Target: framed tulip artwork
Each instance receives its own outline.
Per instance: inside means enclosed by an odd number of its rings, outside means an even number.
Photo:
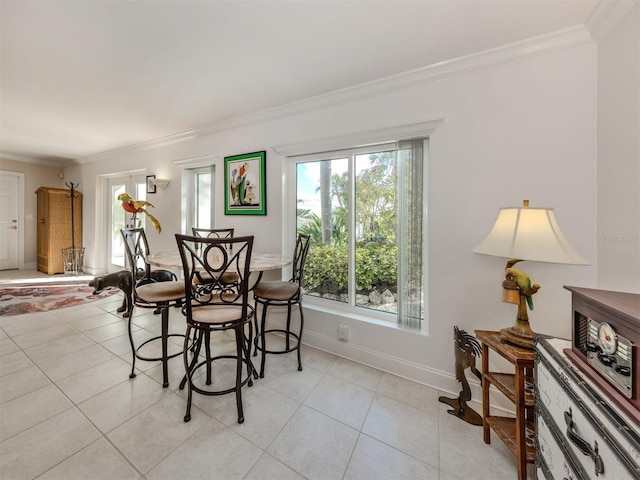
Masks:
[[[224,157],[224,183],[225,215],[266,215],[266,150],[239,155]]]

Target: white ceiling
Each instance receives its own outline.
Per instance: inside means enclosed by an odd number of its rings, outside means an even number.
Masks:
[[[101,152],[210,126],[215,123],[371,81],[572,26],[585,24],[601,0],[506,0],[338,1],[299,0],[279,1],[198,1],[184,0],[160,1],[0,0],[0,153],[7,158],[57,160],[62,163]]]

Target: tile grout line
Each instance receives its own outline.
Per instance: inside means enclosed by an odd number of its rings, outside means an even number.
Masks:
[[[114,444],[110,440],[107,436],[82,410],[59,386],[33,359],[23,348],[16,344],[19,349],[48,380],[51,383],[39,389],[46,388],[52,385],[59,391],[61,395],[69,401],[70,406],[62,411],[35,424],[26,429],[19,432],[4,440],[3,442],[30,430],[59,415],[70,410],[75,409],[100,435],[99,437],[70,454],[63,458],[58,462],[37,475],[38,477],[55,468],[83,450],[87,448],[103,438],[114,447],[119,454],[142,476],[144,476]],[[37,389],[20,396],[28,395],[38,390]],[[87,338],[96,344],[100,345],[92,339],[88,337]],[[13,337],[9,337],[13,342]]]

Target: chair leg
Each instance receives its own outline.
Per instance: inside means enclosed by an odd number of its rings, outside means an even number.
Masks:
[[[195,343],[192,344],[192,349],[193,356],[190,364],[187,364],[187,351],[184,352],[185,366],[185,375],[182,380],[179,387],[180,390],[183,390],[188,380],[190,373],[194,368],[197,364],[201,347],[203,337],[202,336],[203,331],[198,333],[197,329],[193,328]],[[187,323],[187,337],[189,331],[192,327]]]
[[[197,341],[198,331],[197,329],[193,329],[193,340],[191,344],[191,351],[194,352],[195,350],[195,346]]]
[[[190,411],[191,407],[192,395],[191,381],[190,374],[192,368],[194,364],[194,360],[197,360],[197,354],[194,358],[190,365],[188,358],[188,343],[191,329],[191,325],[187,324],[187,329],[185,335],[185,341],[184,346],[183,357],[185,369],[185,377],[182,381],[180,385],[180,389],[184,388],[185,381],[188,382],[188,386],[187,403],[186,412],[184,418],[184,422],[189,422],[191,418]],[[199,351],[199,343],[197,349],[195,350]],[[199,341],[201,337],[199,336]]]
[[[253,356],[257,356],[258,344],[258,338],[260,334],[260,330],[258,324],[258,318],[256,313],[258,304],[257,300],[255,300],[254,306],[254,310],[253,321],[255,326],[256,334],[254,341],[254,349]]]
[[[303,314],[302,305],[301,303],[298,303],[298,307],[300,312],[300,328],[299,332],[297,348],[298,366],[298,371],[302,371],[303,369],[301,361],[301,342],[303,333],[304,323],[304,318]]]
[[[290,334],[291,316],[292,304],[289,302],[287,304],[287,311],[286,332],[286,338],[285,349],[288,350],[290,349]]]
[[[206,366],[206,384],[210,386],[212,382],[212,378],[211,371],[212,373],[211,364],[211,358],[210,335],[210,331],[204,331],[205,340],[205,344],[206,360],[207,361]]]
[[[253,325],[252,321],[247,322],[249,331],[248,338],[244,338],[243,344],[245,348],[246,357],[253,376],[256,380],[258,377],[258,373],[253,364],[253,362],[251,359],[251,351],[253,343]],[[251,384],[248,386],[252,386]]]
[[[135,347],[132,335],[132,321],[133,305],[131,304],[130,308],[130,312],[128,318],[128,334],[131,348],[132,356],[132,368],[130,373],[129,378],[136,378],[135,370],[136,354]]]
[[[163,388],[167,388],[169,386],[168,373],[168,333],[169,311],[169,307],[165,305],[161,307],[162,333],[161,332],[162,338],[162,357],[163,379]]]
[[[238,415],[238,424],[243,424],[244,420],[241,389],[242,385],[242,373],[243,361],[245,353],[244,342],[244,334],[242,325],[235,328],[237,363],[236,374],[236,400]]]
[[[265,328],[266,322],[267,304],[262,305],[261,328],[260,332],[262,350],[260,374],[260,378],[264,378],[265,363],[266,357],[266,339]]]

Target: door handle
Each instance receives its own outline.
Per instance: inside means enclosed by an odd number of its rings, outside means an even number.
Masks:
[[[17,230],[18,227],[14,225],[10,226],[9,225],[8,229]]]

